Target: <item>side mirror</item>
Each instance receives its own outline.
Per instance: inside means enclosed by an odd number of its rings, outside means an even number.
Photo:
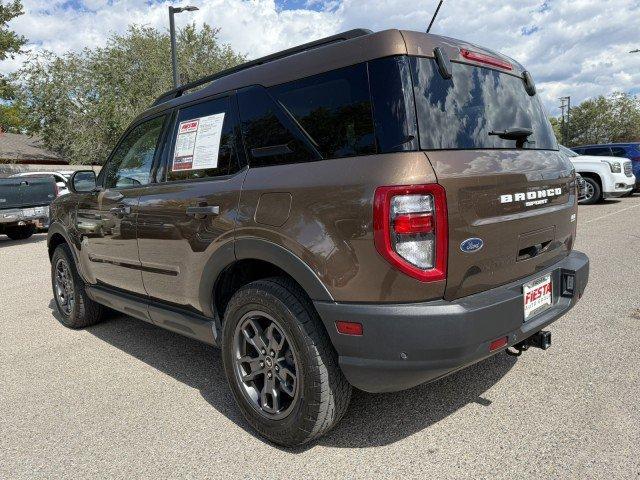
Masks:
[[[92,170],[80,170],[75,172],[74,172],[69,181],[69,185],[71,192],[76,193],[87,193],[92,192],[96,190],[96,173]]]

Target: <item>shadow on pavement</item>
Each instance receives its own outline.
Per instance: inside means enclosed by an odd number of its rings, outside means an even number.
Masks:
[[[405,392],[372,395],[354,389],[351,404],[345,416],[335,429],[316,442],[297,448],[284,448],[273,446],[292,453],[302,453],[317,444],[340,448],[363,448],[387,445],[403,439],[436,423],[470,403],[477,403],[486,407],[492,403],[481,395],[502,378],[514,365],[516,361],[513,357],[501,354],[433,383],[419,386]],[[270,443],[257,436],[238,410],[224,374],[220,352],[215,348],[135,319],[114,313],[107,321],[87,329],[91,334],[192,388],[198,389],[203,398],[217,410],[250,434],[266,443]],[[53,299],[49,305],[57,319]]]
[[[37,233],[27,239],[21,240],[13,240],[6,236],[7,235],[0,234],[0,248],[7,246],[19,245],[23,245],[44,242],[46,241],[47,235],[46,233]]]

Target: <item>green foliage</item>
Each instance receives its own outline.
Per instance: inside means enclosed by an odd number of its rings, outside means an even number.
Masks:
[[[23,14],[21,0],[15,0],[6,3],[2,0],[0,0],[0,61],[4,60],[7,58],[13,58],[15,54],[19,53],[22,46],[26,43],[26,39],[10,30],[7,25],[9,21]]]
[[[640,97],[625,93],[617,92],[607,97],[602,96],[582,102],[579,106],[572,108],[568,129],[569,135],[567,139],[567,146],[620,142],[640,141]],[[560,119],[552,119],[552,124],[558,140],[562,141],[560,125]]]
[[[22,46],[26,43],[26,39],[12,31],[8,27],[8,22],[17,17],[23,14],[22,5],[19,0],[15,0],[8,2],[0,1],[0,61],[10,58],[14,58],[15,54],[20,53]],[[11,104],[7,101],[13,99],[13,91],[9,83],[6,78],[0,75],[0,130],[12,132],[19,132],[24,127],[20,109],[17,105]]]
[[[105,47],[57,56],[50,52],[31,57],[15,76],[18,98],[28,115],[28,130],[41,135],[46,146],[76,164],[103,163],[122,132],[137,115],[150,106],[155,98],[172,87],[172,78],[169,34],[146,26],[131,26],[125,35],[112,35]],[[177,33],[179,67],[183,83],[233,66],[244,61],[243,57],[233,52],[229,46],[218,43],[216,30],[205,24],[200,30],[191,24]]]

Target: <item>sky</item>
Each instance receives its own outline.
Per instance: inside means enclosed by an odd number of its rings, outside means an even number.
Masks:
[[[466,40],[495,50],[513,57],[531,71],[547,108],[554,115],[558,114],[559,97],[570,95],[574,104],[594,96],[620,91],[640,94],[640,53],[630,54],[630,50],[640,48],[640,0],[446,0],[431,32]],[[205,23],[221,28],[219,39],[250,59],[352,28],[362,27],[376,31],[392,28],[425,31],[438,0],[190,0],[190,4],[199,7],[200,11],[180,13],[176,18],[178,26],[188,22]],[[30,40],[26,48],[33,53],[44,48],[58,53],[103,45],[111,33],[122,33],[133,23],[168,29],[168,3],[149,0],[23,0],[25,14],[10,22],[10,27]],[[25,56],[0,62],[0,73],[8,73],[18,69]],[[172,3],[176,7],[188,3]]]

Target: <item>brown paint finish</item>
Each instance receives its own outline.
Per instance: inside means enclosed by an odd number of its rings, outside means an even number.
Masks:
[[[242,191],[236,238],[256,237],[284,246],[307,264],[324,284],[336,301],[367,302],[410,302],[441,298],[444,291],[444,282],[422,283],[396,270],[379,255],[373,243],[373,203],[375,188],[385,185],[404,185],[433,183],[437,180],[424,153],[413,152],[399,154],[377,155],[250,169]],[[291,213],[286,223],[278,228],[270,228],[254,221],[257,203],[264,192],[280,192],[286,188],[292,194]],[[337,169],[345,174],[336,175]]]
[[[91,283],[101,283],[141,295],[146,294],[142,281],[136,234],[136,208],[141,188],[104,189],[95,193],[79,195],[74,225],[81,247],[79,254],[82,270],[88,274],[88,278]]]
[[[255,218],[255,223],[276,227],[281,227],[287,221],[290,216],[291,211],[292,197],[291,193],[267,193],[260,196],[256,209]]]
[[[78,196],[77,220],[69,229],[81,259],[81,270],[89,283],[100,282],[211,316],[209,284],[202,283],[209,263],[234,261],[234,240],[255,239],[270,241],[292,253],[313,272],[335,301],[400,303],[459,298],[525,277],[562,259],[572,250],[576,225],[569,220],[576,209],[571,166],[557,152],[528,150],[445,150],[374,155],[245,169],[235,175],[204,180],[154,183],[144,187],[122,190],[123,199],[109,200],[107,192]],[[449,249],[447,281],[424,283],[400,272],[378,254],[373,241],[373,199],[378,186],[438,183],[445,187],[449,214]],[[423,33],[388,30],[297,54],[223,77],[199,90],[153,107],[138,118],[251,85],[271,86],[366,61],[396,55],[432,56],[436,45],[444,49],[454,61],[463,62],[459,49],[467,48],[513,62],[512,74],[521,75],[522,67],[506,57],[468,43]],[[561,187],[562,194],[549,199],[545,205],[525,207],[523,202],[500,203],[500,195]],[[485,243],[480,251],[465,254],[460,248],[461,241],[477,236]],[[219,206],[217,215],[201,217],[186,214],[190,206]],[[537,256],[523,259],[522,250],[547,242]],[[119,215],[110,212],[123,202],[132,212]],[[72,205],[59,200],[58,207],[72,211]]]
[[[575,224],[570,218],[577,210],[572,166],[558,152],[526,150],[480,150],[476,151],[432,151],[427,153],[438,178],[438,182],[446,188],[449,214],[449,269],[445,299],[451,300],[492,288],[532,274],[557,262],[569,254],[574,242]],[[522,245],[521,238],[534,232],[553,228],[555,233],[544,252],[533,258],[517,262],[521,248],[539,243],[535,237],[530,245]],[[549,198],[545,205],[526,207],[524,202],[501,203],[501,195],[550,189],[561,188],[563,194]],[[477,237],[485,241],[482,250],[472,253],[462,253],[460,246],[464,240]]]
[[[245,169],[232,176],[213,178],[205,180],[161,183],[147,187],[140,197],[138,209],[138,245],[144,285],[149,297],[199,312],[207,312],[207,305],[202,305],[199,288],[207,261],[218,254],[223,246],[233,242],[235,221],[242,184],[247,173]],[[192,216],[187,214],[187,208],[198,206],[218,207],[218,214]]]

